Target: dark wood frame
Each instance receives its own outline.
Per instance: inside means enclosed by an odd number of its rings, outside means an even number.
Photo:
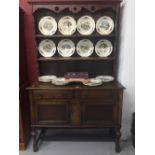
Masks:
[[[30,123],[30,110],[28,97],[28,93],[26,90],[26,89],[29,85],[28,74],[27,70],[26,53],[24,35],[24,25],[23,21],[24,13],[22,9],[20,7],[19,12],[19,149],[21,150],[25,150],[27,145],[29,141],[31,136],[31,133],[30,128],[31,130]]]
[[[32,13],[34,17],[34,30],[36,42],[36,49],[38,64],[38,75],[50,74],[54,74],[58,76],[64,76],[65,72],[76,71],[88,71],[91,78],[92,77],[102,74],[109,74],[115,77],[115,81],[109,84],[102,86],[93,88],[84,86],[77,84],[61,87],[52,86],[51,84],[44,84],[37,82],[29,87],[29,91],[31,110],[31,121],[33,140],[33,147],[34,151],[38,151],[38,145],[39,139],[43,137],[46,128],[107,128],[113,129],[115,134],[116,152],[120,152],[120,143],[119,145],[121,134],[120,130],[121,128],[122,106],[123,91],[124,87],[119,83],[117,81],[118,48],[119,26],[120,0],[103,0],[91,1],[87,0],[83,1],[79,0],[56,0],[58,1],[50,0],[29,0],[29,3],[32,4]],[[102,36],[95,32],[90,36],[83,37],[76,32],[76,33],[71,36],[64,37],[58,32],[51,37],[46,37],[39,33],[37,26],[39,19],[43,16],[49,14],[55,15],[55,19],[59,19],[61,17],[61,13],[66,14],[73,15],[75,18],[84,14],[85,12],[89,12],[89,14],[93,15],[95,20],[104,13],[111,16],[115,22],[115,27],[114,32],[107,36]],[[97,39],[105,38],[111,40],[114,46],[114,50],[112,55],[106,58],[97,57],[94,53],[91,57],[86,58],[82,58],[76,55],[69,58],[64,58],[56,55],[51,58],[43,58],[38,55],[37,47],[40,41],[46,38],[50,38],[57,42],[61,39],[66,38],[72,39],[75,42],[80,39],[85,38],[91,39],[95,43]],[[60,120],[67,114],[67,119],[64,123]],[[37,129],[42,129],[38,137]],[[93,114],[92,108],[96,109],[96,113]],[[67,110],[61,105],[66,105]],[[55,117],[58,119],[53,124]],[[109,111],[110,115],[105,111]],[[98,114],[102,112],[106,114]],[[43,119],[45,121],[39,121]],[[50,118],[53,119],[51,122]]]

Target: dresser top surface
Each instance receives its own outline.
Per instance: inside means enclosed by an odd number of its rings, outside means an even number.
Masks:
[[[63,86],[57,86],[53,85],[50,83],[34,82],[34,83],[26,89],[31,90],[97,90],[108,89],[106,90],[110,89],[108,90],[112,89],[110,90],[115,89],[124,89],[123,85],[118,82],[114,82],[106,83],[100,86],[90,87],[91,86],[86,86],[80,83],[73,83]]]

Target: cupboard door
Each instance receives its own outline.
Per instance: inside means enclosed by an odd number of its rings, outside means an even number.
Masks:
[[[113,102],[107,103],[109,102],[105,103],[106,102],[102,103],[101,101],[94,101],[96,100],[92,101],[93,100],[89,101],[85,101],[85,103],[83,103],[83,123],[86,124],[97,124],[102,125],[100,124],[108,125],[112,125],[114,123],[115,117],[116,108],[115,104],[111,103]]]
[[[35,113],[36,117],[36,120],[37,124],[43,124],[47,125],[54,124],[69,124],[69,103],[66,101],[51,101],[43,100],[41,101],[37,101],[35,105],[36,106],[35,110],[36,109]]]

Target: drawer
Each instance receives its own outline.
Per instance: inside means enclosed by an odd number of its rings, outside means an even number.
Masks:
[[[86,91],[78,91],[75,93],[75,97],[81,99],[87,99],[85,100],[90,99],[92,99],[106,101],[114,101],[115,99],[115,95],[116,95],[115,91],[103,91],[99,90],[101,91],[95,90],[88,90]]]
[[[33,94],[35,99],[62,99],[60,98],[65,99],[73,98],[72,97],[72,92],[70,91],[64,91],[62,90],[58,91],[60,90],[53,91],[49,91],[45,90],[43,91],[34,91]]]

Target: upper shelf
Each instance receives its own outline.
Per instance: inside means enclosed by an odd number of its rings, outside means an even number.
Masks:
[[[94,37],[98,38],[96,37],[101,38],[105,38],[110,37],[108,38],[113,37],[117,36],[115,34],[105,35],[105,36],[97,34],[85,36],[84,35],[76,34],[69,36],[62,35],[60,34],[56,34],[51,36],[47,36],[40,34],[36,34],[36,36],[35,34],[36,38],[94,38]]]
[[[94,61],[99,60],[113,60],[116,58],[112,57],[62,57],[58,56],[60,57],[56,56],[58,57],[49,57],[51,58],[40,57],[39,56],[38,61],[63,61],[67,60],[68,61],[75,61],[88,60],[89,62],[89,60],[93,61],[94,59]]]

